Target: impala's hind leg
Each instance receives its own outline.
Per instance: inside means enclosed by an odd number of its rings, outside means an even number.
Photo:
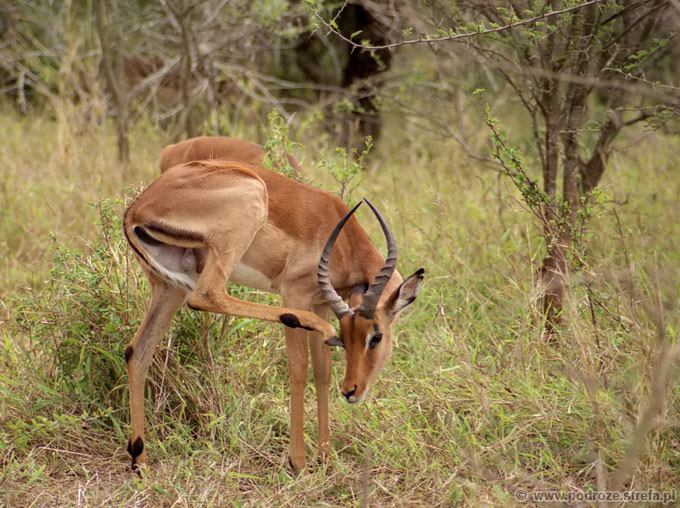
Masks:
[[[279,307],[240,300],[229,295],[226,289],[226,284],[235,267],[250,245],[257,230],[257,224],[253,223],[247,227],[243,226],[241,230],[236,229],[219,234],[214,234],[208,241],[203,268],[196,285],[188,300],[188,306],[197,310],[258,319],[281,323],[291,328],[298,328],[302,330],[317,330],[325,339],[335,336],[335,330],[331,325],[310,311],[293,308]]]
[[[131,436],[128,446],[128,451],[132,458],[132,470],[136,469],[138,464],[145,464],[147,460],[144,431],[144,390],[146,377],[155,349],[167,331],[175,314],[186,298],[187,294],[185,290],[172,285],[155,275],[149,274],[149,279],[152,286],[152,296],[150,305],[143,321],[133,339],[125,350],[128,371],[130,402]]]

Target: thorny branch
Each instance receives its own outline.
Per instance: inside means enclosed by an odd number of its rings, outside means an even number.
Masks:
[[[352,46],[352,49],[374,50],[391,49],[410,44],[431,43],[461,40],[489,34],[507,31],[522,26],[553,17],[558,16],[604,2],[606,0],[592,0],[582,4],[557,11],[548,12],[529,19],[519,21],[502,26],[473,32],[437,37],[425,37],[421,36],[417,39],[406,40],[388,44],[374,46],[361,44],[351,40],[344,35],[336,28],[331,23],[326,21],[317,10],[310,6],[310,9],[313,14],[327,29]]]

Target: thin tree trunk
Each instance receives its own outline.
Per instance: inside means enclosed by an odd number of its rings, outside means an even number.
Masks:
[[[618,103],[624,101],[614,101],[617,103],[612,105],[612,109],[608,112],[605,120],[600,130],[601,131],[592,154],[589,160],[580,167],[580,177],[584,195],[588,194],[598,185],[603,173],[610,154],[611,144],[621,129],[624,125],[623,118],[623,113],[618,108]]]
[[[180,124],[183,124],[186,136],[190,138],[196,136],[196,129],[194,123],[194,116],[192,113],[192,101],[191,92],[193,63],[189,27],[187,24],[187,18],[190,13],[191,7],[187,7],[186,1],[182,0],[177,11],[173,10],[176,20],[180,27],[182,44],[182,81],[181,85],[182,95],[183,109],[181,113],[181,120]]]
[[[95,0],[95,13],[96,25],[101,45],[102,53],[102,65],[107,85],[112,95],[116,111],[116,115],[118,142],[118,159],[124,166],[124,178],[129,177],[129,164],[130,160],[128,134],[128,103],[127,98],[122,86],[120,73],[117,74],[114,70],[114,51],[110,42],[108,39],[105,24],[104,0]]]
[[[557,84],[544,102],[546,117],[546,159],[544,171],[544,181],[545,189],[550,198],[553,209],[546,214],[545,234],[548,245],[548,254],[544,260],[541,273],[543,286],[543,308],[546,331],[552,335],[561,321],[567,274],[567,254],[573,243],[576,224],[580,206],[579,175],[583,165],[579,153],[579,140],[586,100],[590,92],[589,86],[582,83],[570,82],[567,86],[562,105],[556,104],[557,92]],[[579,13],[574,16],[574,26],[582,26],[582,33],[572,51],[574,56],[571,66],[571,72],[575,75],[588,76],[590,63],[586,49],[599,25],[599,16],[594,12]],[[560,200],[555,199],[559,144],[563,152],[563,171],[562,196]],[[579,16],[585,16],[583,21],[579,23]]]
[[[553,83],[545,92],[542,103],[542,112],[545,123],[545,157],[543,171],[543,182],[544,190],[548,198],[548,203],[543,206],[543,233],[546,244],[547,254],[543,260],[540,272],[540,303],[545,321],[546,332],[550,335],[554,334],[560,322],[564,295],[564,281],[566,266],[566,258],[565,249],[559,228],[559,207],[557,207],[557,177],[559,158],[559,142],[558,134],[562,128],[560,111],[555,99],[556,83]]]

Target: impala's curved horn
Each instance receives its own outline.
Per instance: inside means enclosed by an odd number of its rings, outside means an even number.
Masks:
[[[396,242],[389,227],[381,215],[371,202],[366,199],[365,200],[377,218],[383,230],[386,240],[388,252],[385,264],[363,297],[362,302],[356,312],[361,316],[367,319],[373,319],[379,299],[385,287],[396,267],[397,259],[397,251]]]
[[[331,234],[322,253],[318,267],[317,276],[319,287],[323,295],[334,314],[340,319],[345,316],[352,313],[352,311],[339,294],[335,290],[330,281],[329,263],[332,250],[337,237],[346,222],[362,203],[361,201],[356,205],[340,220]]]

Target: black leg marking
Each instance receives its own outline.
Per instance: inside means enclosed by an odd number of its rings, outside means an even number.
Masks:
[[[313,331],[315,329],[301,325],[299,320],[297,316],[291,313],[285,313],[280,316],[280,319],[283,324],[291,328],[302,328],[309,331]]]
[[[129,440],[128,447],[128,452],[132,457],[134,459],[142,453],[144,449],[144,443],[141,437],[138,437],[133,444],[131,440]]]
[[[140,473],[139,468],[137,464],[136,458],[143,452],[144,448],[144,443],[141,437],[138,437],[133,444],[129,439],[127,452],[131,455],[131,470]]]
[[[365,283],[362,283],[357,285],[352,289],[351,294],[351,295],[360,294],[362,295],[367,292],[369,286]]]
[[[324,342],[329,346],[333,346],[344,347],[344,342],[339,337],[335,336],[328,339]]]
[[[298,318],[294,314],[286,313],[287,314],[282,314],[280,317],[281,322],[286,326],[293,328],[296,328],[300,326],[300,323]]]
[[[135,349],[131,346],[127,346],[125,350],[125,359],[128,363],[133,354],[134,350]]]

